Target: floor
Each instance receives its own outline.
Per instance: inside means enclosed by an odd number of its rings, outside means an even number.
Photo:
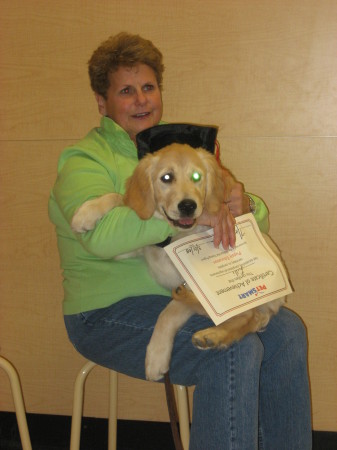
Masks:
[[[156,423],[133,421],[120,421],[118,423],[118,437],[117,450],[174,450],[170,426],[166,423]],[[33,450],[69,450],[70,418],[62,416],[51,416],[32,414],[28,414],[27,419],[30,432]],[[92,419],[84,418],[82,423],[81,450],[107,450],[107,421],[103,419]],[[15,417],[15,413],[0,412],[0,450],[22,450]],[[337,450],[337,433],[313,432],[313,450]]]
[[[155,423],[135,421],[124,421],[118,420],[118,437],[117,450],[174,450],[173,440],[170,427],[168,423]],[[70,432],[71,421],[69,417],[28,414],[27,419],[33,450],[69,450]],[[84,418],[82,422],[81,443],[81,450],[107,450],[107,421],[104,419],[92,419]],[[14,413],[0,413],[0,450],[21,450],[20,440]]]

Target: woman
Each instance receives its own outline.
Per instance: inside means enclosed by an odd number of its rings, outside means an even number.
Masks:
[[[77,350],[85,357],[97,363],[134,377],[144,379],[145,352],[158,315],[170,300],[170,294],[150,277],[143,259],[133,258],[115,261],[113,257],[141,247],[162,242],[174,232],[166,222],[153,218],[147,221],[140,220],[133,211],[126,207],[116,208],[105,216],[92,231],[82,234],[74,234],[69,224],[76,209],[87,200],[111,192],[124,193],[124,183],[132,173],[137,163],[135,137],[137,133],[160,122],[163,108],[161,95],[163,66],[161,53],[152,43],[138,36],[120,33],[101,44],[89,60],[89,76],[102,118],[100,127],[93,130],[77,144],[65,150],[59,160],[57,180],[50,196],[49,209],[50,218],[56,227],[61,263],[64,273],[64,316],[69,338]],[[176,336],[170,368],[171,381],[176,384],[195,385],[190,445],[190,450],[253,449],[305,450],[311,448],[310,406],[306,354],[306,332],[300,319],[286,308],[271,320],[264,333],[250,334],[227,350],[201,351],[192,346],[191,338],[195,331],[210,326],[210,319],[194,315]],[[266,206],[258,197],[246,195],[238,182],[231,193],[230,201],[216,217],[204,212],[199,223],[213,227],[216,235],[216,244],[234,245],[234,217],[250,211],[253,205],[256,219],[262,231],[268,232],[268,215]]]

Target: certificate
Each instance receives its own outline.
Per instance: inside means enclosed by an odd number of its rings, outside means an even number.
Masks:
[[[253,215],[250,213],[236,218],[236,247],[225,251],[222,246],[215,248],[213,242],[213,229],[187,236],[172,243],[165,247],[166,252],[182,276],[203,306],[213,321],[217,325],[240,313],[263,304],[290,294],[292,290],[286,271],[278,256],[271,250],[260,231]]]

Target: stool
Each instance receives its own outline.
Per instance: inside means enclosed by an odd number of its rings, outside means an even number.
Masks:
[[[22,391],[18,374],[16,370],[12,364],[6,359],[0,356],[0,368],[4,369],[9,378],[12,392],[18,426],[23,450],[32,450],[32,448],[28,429],[25,410],[23,398]]]
[[[80,450],[81,423],[83,407],[84,393],[84,388],[87,377],[91,371],[97,364],[89,360],[82,368],[78,374],[75,382],[74,391],[73,410],[71,430],[70,450]],[[117,406],[118,384],[118,372],[109,369],[109,387],[110,391],[109,396],[108,440],[108,450],[117,450]],[[174,385],[177,397],[177,406],[179,417],[180,434],[184,450],[188,450],[189,444],[189,411],[187,387],[179,385]]]

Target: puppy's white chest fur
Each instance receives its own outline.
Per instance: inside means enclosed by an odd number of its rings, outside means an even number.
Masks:
[[[144,253],[144,257],[148,265],[149,270],[151,274],[158,283],[169,290],[175,288],[180,285],[184,281],[180,274],[175,267],[171,260],[168,256],[163,248],[152,246],[143,248]]]
[[[147,263],[150,273],[159,284],[170,290],[177,288],[181,284],[185,281],[163,248],[155,246],[150,246],[143,248],[144,257]],[[208,227],[198,226],[190,230],[180,233],[172,238],[172,242],[176,241],[184,236],[200,232],[206,229]]]

